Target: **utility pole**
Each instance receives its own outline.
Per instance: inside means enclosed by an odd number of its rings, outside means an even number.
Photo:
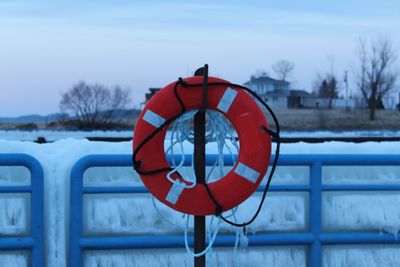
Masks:
[[[349,97],[348,86],[348,71],[346,70],[345,72],[344,81],[346,85],[346,110],[349,110],[348,101]]]

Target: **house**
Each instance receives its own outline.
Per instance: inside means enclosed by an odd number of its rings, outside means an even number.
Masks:
[[[264,74],[258,77],[252,76],[250,80],[243,84],[254,91],[272,108],[328,108],[331,101],[332,108],[343,109],[347,108],[354,109],[356,104],[354,99],[348,99],[338,98],[330,100],[326,98],[321,98],[315,93],[310,93],[304,90],[290,89],[290,83],[286,81],[273,79]]]
[[[289,90],[290,93],[288,97],[288,108],[303,108],[307,107],[307,102],[308,102],[316,97],[315,94],[310,93],[304,90]]]
[[[289,90],[290,83],[286,81],[274,79],[263,74],[263,75],[257,77],[255,76],[251,76],[250,80],[243,84],[254,91],[265,101],[273,108],[286,108],[288,105],[288,97],[290,93]]]
[[[155,95],[159,90],[160,92],[161,88],[153,87],[152,87],[148,89],[149,91],[149,92],[145,94],[145,101],[140,103],[139,105],[139,109],[142,110],[143,110],[144,107],[153,95]]]
[[[149,88],[149,93],[146,93],[145,96],[145,103],[147,103],[154,94],[161,90],[161,88]]]
[[[305,99],[316,97],[314,95],[307,92],[303,90],[290,90],[290,83],[286,81],[274,79],[269,77],[264,74],[258,77],[252,76],[249,81],[245,82],[244,85],[248,87],[257,93],[267,104],[273,108],[300,108],[304,107]]]
[[[260,95],[265,93],[277,91],[288,91],[289,89],[290,83],[286,81],[281,80],[277,80],[267,76],[265,74],[258,77],[254,76],[251,76],[250,81],[244,83],[245,86],[255,91]]]

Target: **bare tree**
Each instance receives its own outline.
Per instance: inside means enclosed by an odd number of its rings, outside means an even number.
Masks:
[[[393,70],[393,66],[396,60],[397,55],[392,46],[392,42],[385,38],[373,40],[368,43],[365,39],[359,39],[357,46],[357,55],[359,61],[357,71],[357,85],[368,105],[370,111],[369,116],[370,121],[375,120],[375,110],[380,107],[384,107],[382,100],[385,95],[395,87],[398,76]]]
[[[107,126],[112,120],[113,115],[116,111],[125,107],[129,101],[130,93],[130,89],[123,89],[116,85],[113,89],[97,84],[86,84],[83,80],[75,85],[68,91],[63,94],[60,103],[60,108],[61,112],[70,114],[75,117],[79,128],[90,128]]]
[[[271,67],[276,74],[278,78],[284,81],[288,78],[293,71],[294,69],[294,63],[285,60],[281,60],[277,62]]]

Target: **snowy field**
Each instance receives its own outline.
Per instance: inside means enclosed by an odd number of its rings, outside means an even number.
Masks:
[[[41,130],[31,131],[9,130],[0,130],[0,140],[29,141],[33,141],[40,137],[44,137],[48,141],[54,141],[68,138],[81,139],[88,137],[121,137],[125,138],[132,137],[132,131],[63,131]],[[400,136],[400,132],[398,131],[382,130],[384,131],[338,131],[334,132],[330,131],[314,131],[310,132],[306,131],[294,132],[295,131],[281,133],[281,137],[396,137]]]
[[[81,157],[90,154],[131,154],[131,142],[110,143],[89,141],[69,138],[41,145],[30,142],[0,140],[0,153],[27,153],[37,158],[43,166],[45,175],[45,241],[47,266],[53,267],[68,266],[69,193],[69,177],[72,165]],[[181,214],[173,211],[159,203],[155,203],[162,214],[180,227],[170,225],[161,220],[152,205],[152,198],[147,194],[134,194],[84,196],[84,235],[101,235],[182,234],[183,240],[183,226],[185,222]],[[383,232],[397,234],[400,228],[400,194],[394,193],[325,193],[323,197],[323,227],[325,231],[360,231]],[[304,232],[308,226],[308,196],[303,193],[282,193],[271,193],[258,219],[248,229],[250,235],[268,232]],[[242,244],[238,249],[237,253],[233,253],[233,248],[214,249],[208,266],[285,266],[307,266],[307,247],[281,247],[249,248]],[[89,251],[84,253],[85,266],[191,266],[192,258],[182,249]],[[327,246],[323,248],[323,267],[364,266],[399,266],[400,258],[400,246],[366,245],[364,246]],[[355,144],[351,143],[328,142],[323,144],[308,144],[302,143],[282,145],[282,154],[399,154],[400,142]],[[323,182],[328,184],[337,183],[400,183],[400,167],[371,167],[327,167],[323,169]],[[29,205],[30,199],[26,194],[0,194],[0,236],[23,235],[30,232],[28,221],[30,217]],[[140,184],[140,180],[130,168],[91,168],[85,174],[84,185],[116,185],[127,186]],[[309,182],[308,172],[306,167],[280,167],[273,183],[278,184],[304,184]],[[0,185],[22,185],[31,183],[26,168],[7,167],[0,167]],[[0,252],[0,266],[28,266],[29,253],[22,251]],[[244,203],[238,211],[239,221],[251,215],[259,198],[257,194]],[[220,233],[233,233],[234,229],[222,224]],[[36,139],[31,136],[25,140]]]

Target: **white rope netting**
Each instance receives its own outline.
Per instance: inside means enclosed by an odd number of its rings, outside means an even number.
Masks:
[[[192,188],[196,186],[196,181],[194,169],[193,153],[194,135],[193,123],[194,117],[198,110],[192,110],[185,113],[180,117],[169,127],[169,131],[167,132],[165,153],[171,157],[171,165],[172,169],[167,175],[167,179],[172,183],[187,188]],[[215,162],[207,169],[206,178],[207,183],[214,182],[225,176],[227,172],[231,169],[224,166],[224,159],[225,155],[230,155],[234,164],[236,161],[236,156],[239,150],[239,143],[236,136],[236,132],[229,121],[224,115],[217,111],[206,110],[206,152],[210,149],[213,153],[217,155]],[[195,257],[198,257],[208,253],[207,261],[210,261],[212,247],[218,233],[221,223],[221,218],[214,216],[211,217],[207,231],[206,238],[207,236],[208,245],[205,250],[199,253],[192,252],[188,243],[188,232],[192,230],[189,223],[190,215],[186,213],[183,217],[187,220],[182,226],[170,221],[162,214],[153,197],[153,204],[157,212],[163,221],[179,229],[184,229],[185,246],[188,253]],[[172,174],[177,172],[184,173],[183,178],[189,183],[186,184],[174,179]],[[239,240],[240,232],[241,228],[237,228],[234,250],[235,258]],[[232,217],[236,223],[236,208],[226,212],[226,217]],[[192,161],[189,167],[183,165],[188,154],[191,154]]]

